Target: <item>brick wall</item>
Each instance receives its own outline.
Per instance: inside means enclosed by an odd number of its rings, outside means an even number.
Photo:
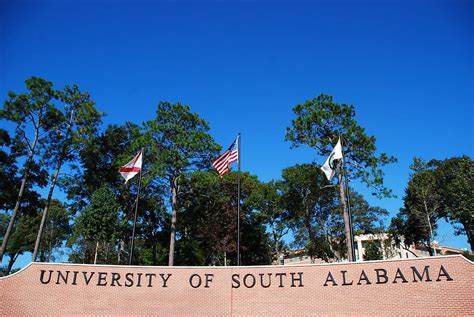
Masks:
[[[0,279],[0,316],[41,315],[134,315],[183,316],[197,315],[204,316],[289,316],[320,315],[337,316],[341,315],[362,316],[426,316],[441,315],[474,316],[474,264],[460,256],[443,257],[342,264],[324,264],[297,266],[231,267],[140,267],[33,263],[18,273]]]

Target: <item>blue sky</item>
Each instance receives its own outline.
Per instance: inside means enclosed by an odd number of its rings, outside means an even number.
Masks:
[[[353,104],[356,108],[356,118],[368,133],[377,136],[378,151],[395,155],[399,161],[386,169],[386,185],[394,190],[397,199],[376,200],[367,195],[370,202],[386,208],[394,215],[402,205],[403,192],[407,182],[410,162],[415,155],[428,159],[441,159],[466,154],[473,157],[474,51],[474,1],[468,1],[210,1],[0,1],[0,99],[4,100],[8,90],[23,91],[25,79],[33,75],[51,80],[57,88],[71,82],[90,92],[99,109],[107,113],[105,123],[142,122],[153,118],[159,100],[185,103],[209,122],[212,136],[224,147],[229,146],[237,133],[242,132],[242,168],[266,181],[281,178],[281,169],[299,163],[325,160],[307,148],[290,149],[290,144],[284,141],[285,128],[291,124],[293,106],[322,93],[333,95],[336,102]],[[455,238],[445,225],[437,238],[441,243],[467,248],[465,237]],[[366,194],[365,188],[357,185],[356,190]]]

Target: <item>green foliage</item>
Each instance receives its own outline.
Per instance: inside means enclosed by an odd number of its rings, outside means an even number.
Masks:
[[[59,251],[59,255],[63,255],[61,249],[64,241],[69,237],[72,231],[69,221],[71,220],[70,213],[66,208],[67,207],[58,200],[54,199],[51,204],[42,242],[42,247],[40,250],[40,257],[41,261],[49,262],[56,259],[55,252]],[[40,219],[38,216],[37,224],[34,226],[30,226],[28,230],[36,235],[36,230],[31,230],[31,228],[38,228]]]
[[[328,225],[333,219],[333,214],[338,205],[337,194],[333,187],[327,187],[328,183],[326,178],[322,171],[316,166],[311,164],[304,164],[287,168],[283,170],[283,179],[280,185],[284,207],[288,212],[289,223],[288,224],[295,234],[295,243],[299,246],[304,246],[309,250],[312,257],[317,257],[328,260],[334,255],[331,249],[327,246],[332,242],[327,239],[323,244],[322,241],[330,234]]]
[[[283,180],[278,184],[281,191],[283,206],[288,214],[285,214],[285,225],[293,230],[296,246],[300,247],[304,246],[309,256],[328,260],[332,258],[341,259],[346,257],[346,246],[344,238],[344,220],[340,211],[339,196],[336,189],[329,184],[325,176],[318,166],[310,164],[305,164],[283,169]],[[353,225],[355,234],[365,234],[383,231],[382,217],[387,215],[388,211],[378,207],[370,206],[360,194],[351,191],[351,207],[353,218]]]
[[[106,127],[105,131],[100,134],[85,140],[82,147],[79,152],[79,160],[73,166],[73,173],[62,178],[61,187],[67,192],[67,198],[72,201],[71,207],[74,212],[80,212],[88,205],[92,196],[103,184],[107,184],[116,195],[119,202],[124,211],[132,209],[133,202],[133,198],[136,192],[135,180],[131,180],[132,188],[124,186],[123,179],[118,172],[119,167],[123,165],[131,159],[136,153],[140,146],[136,144],[136,140],[141,137],[140,127],[132,123],[127,123],[123,126],[115,125],[110,125]],[[146,151],[144,160],[145,168],[148,160]]]
[[[37,232],[35,229],[39,227],[41,216],[42,207],[45,203],[44,200],[34,200],[32,201],[28,198],[32,195],[28,194],[23,204],[23,212],[18,218],[15,228],[8,242],[6,254],[10,257],[7,269],[8,273],[19,256],[27,252],[32,252],[34,247]],[[70,235],[69,217],[69,213],[58,200],[52,200],[50,215],[46,226],[43,246],[40,252],[40,256],[43,261],[50,261],[55,260],[55,253],[61,250],[63,242]],[[0,227],[2,230],[6,228],[8,221],[8,216],[5,214],[0,214]]]
[[[64,112],[60,112],[58,123],[55,128],[54,133],[50,133],[47,145],[43,144],[43,156],[42,163],[46,165],[50,164],[54,167],[47,197],[32,257],[35,261],[39,250],[49,211],[54,190],[59,178],[60,171],[65,162],[71,161],[77,158],[79,151],[86,139],[95,135],[97,129],[97,125],[101,122],[101,115],[95,108],[94,103],[87,92],[83,92],[75,85],[71,86],[67,86],[62,90],[57,92],[58,99],[64,103]]]
[[[376,260],[382,260],[383,258],[381,247],[376,241],[370,240],[365,243],[364,259],[365,261]]]
[[[4,103],[3,108],[0,112],[0,118],[11,122],[16,125],[15,136],[14,140],[15,144],[15,151],[20,155],[26,155],[33,145],[34,136],[33,135],[37,133],[46,138],[49,131],[52,132],[57,125],[59,113],[54,103],[57,97],[57,91],[53,90],[53,83],[37,77],[31,77],[24,82],[29,93],[22,93],[8,92],[8,98]],[[46,139],[41,138],[40,138],[40,143]]]
[[[179,265],[187,266],[185,265],[201,266],[206,265],[206,256],[205,251],[200,244],[198,240],[192,239],[184,238],[178,241],[177,240],[176,256],[176,260],[175,265]]]
[[[16,129],[10,133],[0,128],[0,210],[0,228],[5,230],[18,196],[18,189],[10,185],[25,180],[19,215],[6,252],[10,259],[7,272],[20,254],[32,251],[36,232],[45,204],[50,213],[46,220],[40,253],[41,260],[51,261],[58,255],[66,238],[71,249],[69,260],[78,263],[92,263],[97,249],[99,263],[118,264],[127,262],[135,200],[138,188],[138,176],[125,185],[117,170],[134,156],[140,148],[145,147],[143,177],[139,204],[135,247],[135,263],[142,265],[166,265],[169,254],[173,253],[176,236],[176,265],[231,265],[236,263],[237,243],[237,173],[230,173],[221,179],[210,165],[220,149],[211,136],[207,122],[187,106],[179,103],[160,102],[154,119],[142,124],[110,125],[99,131],[102,116],[88,94],[73,84],[56,91],[52,83],[40,78],[32,77],[26,81],[27,92],[19,94],[11,92],[0,111],[0,118],[14,124]],[[282,238],[292,229],[298,247],[304,247],[312,258],[344,258],[344,222],[339,210],[340,199],[319,168],[311,163],[285,168],[282,180],[262,183],[253,175],[242,173],[241,216],[241,263],[245,265],[268,264],[286,249]],[[343,139],[350,177],[366,183],[379,196],[390,196],[390,191],[384,187],[382,167],[396,160],[385,154],[376,155],[375,138],[366,134],[356,121],[354,106],[334,103],[331,96],[323,95],[294,107],[295,117],[285,137],[294,147],[304,144],[316,149],[319,155],[326,157],[332,149],[340,134]],[[420,209],[421,188],[436,189],[428,205],[438,204],[433,220],[445,217],[458,227],[458,231],[472,237],[472,159],[465,157],[426,163],[420,160],[414,162],[413,174],[406,192],[405,212],[393,222],[396,226],[414,232],[421,222],[413,211]],[[350,192],[355,233],[375,233],[381,230],[380,218],[388,211],[369,205],[357,192]],[[69,174],[60,176],[60,184],[66,193],[70,209],[60,202],[52,199],[56,178],[48,179],[49,167],[55,176],[67,162],[72,164]],[[41,200],[36,190],[49,184],[50,188],[47,200]],[[418,230],[415,234],[422,235],[426,231]]]
[[[258,212],[257,217],[268,226],[270,233],[270,237],[272,245],[272,252],[273,260],[277,260],[279,256],[285,249],[285,243],[282,238],[289,232],[289,228],[287,225],[287,221],[289,217],[288,211],[284,207],[284,206],[280,182],[272,181],[267,183],[261,183],[253,193],[251,198],[253,199]]]
[[[31,229],[38,226],[39,222],[38,217],[39,210],[42,203],[39,198],[39,194],[31,189],[33,181],[25,186],[22,199],[22,213],[15,222],[16,226],[8,238],[5,253],[10,257],[8,265],[6,267],[7,272],[9,272],[19,255],[31,251],[34,244],[34,240],[36,232]],[[18,188],[11,185],[20,183],[20,178],[17,167],[16,156],[10,152],[12,143],[11,143],[8,133],[0,128],[0,144],[2,148],[0,151],[0,206],[5,212],[0,214],[0,231],[1,233],[0,240],[3,244],[4,235],[2,234],[7,231],[8,224],[12,219],[8,212],[14,208],[18,195]]]
[[[427,163],[421,159],[415,157],[410,168],[413,172],[411,175],[408,185],[405,191],[404,202],[404,206],[393,220],[391,225],[392,231],[405,237],[405,244],[424,243],[429,249],[437,228],[436,223],[440,216],[441,208],[441,199],[438,188],[437,177],[432,164]]]
[[[117,241],[119,231],[120,233],[119,210],[120,206],[117,202],[113,193],[109,188],[104,186],[96,191],[92,197],[90,205],[86,207],[82,213],[77,217],[73,227],[73,235],[68,243],[71,245],[77,244],[81,252],[85,253],[84,248],[96,248],[96,244],[90,242],[101,243],[109,243]],[[88,251],[89,257],[94,252]],[[92,257],[86,260],[92,262]]]
[[[169,238],[169,232],[163,235],[163,240],[157,239],[157,241],[149,240],[150,241],[149,245],[143,245],[139,239],[137,245],[139,258],[138,261],[139,265],[167,266],[168,262],[168,255],[169,251],[168,246],[169,242],[164,238]]]
[[[198,242],[192,246],[202,250],[205,257],[204,264],[209,265],[224,265],[224,256],[227,260],[227,264],[236,264],[237,242],[237,173],[231,173],[221,178],[214,172],[198,172],[187,174],[180,184],[180,211],[179,215],[182,220],[178,228],[178,236],[182,239]],[[241,199],[242,203],[240,223],[241,227],[241,263],[246,265],[257,264],[270,264],[270,254],[269,241],[265,229],[265,224],[258,215],[258,207],[255,196],[261,184],[256,177],[242,172],[241,177]]]
[[[63,179],[61,184],[68,194],[68,198],[72,201],[71,208],[74,213],[81,213],[90,203],[90,199],[99,188],[106,184],[114,194],[117,202],[120,206],[120,224],[116,242],[108,241],[109,249],[116,249],[117,257],[107,256],[107,263],[126,263],[130,246],[129,238],[132,233],[132,227],[136,197],[138,188],[138,177],[134,178],[125,185],[123,179],[118,172],[118,168],[130,160],[136,153],[141,146],[142,131],[140,127],[132,123],[127,123],[123,126],[115,125],[110,125],[100,134],[86,141],[80,152],[80,160],[73,169],[74,173],[68,177]],[[143,179],[138,209],[138,213],[134,260],[141,264],[152,265],[163,265],[161,251],[168,242],[166,226],[167,216],[163,200],[164,196],[162,184],[150,171],[153,160],[152,155],[145,149],[143,167]],[[70,261],[83,261],[79,253],[84,251],[93,257],[93,252],[87,251],[89,247],[95,249],[94,245],[79,239],[69,243],[75,247]],[[101,245],[102,252],[105,247]],[[101,261],[105,261],[104,256]]]
[[[183,173],[195,170],[205,169],[210,167],[210,163],[217,153],[220,148],[215,142],[208,132],[209,128],[208,123],[204,120],[196,113],[191,112],[189,106],[183,105],[179,103],[173,104],[166,102],[159,102],[155,119],[145,123],[145,132],[143,143],[148,145],[147,150],[151,158],[155,159],[150,167],[153,172],[159,176],[165,176],[169,182]]]
[[[355,108],[351,105],[334,103],[332,96],[322,94],[317,97],[302,104],[298,104],[293,108],[296,118],[292,120],[292,125],[286,130],[286,140],[291,141],[293,148],[304,144],[315,149],[319,155],[326,157],[330,154],[339,137],[343,140],[344,154],[350,179],[359,179],[373,190],[378,197],[391,196],[391,191],[383,185],[383,178],[384,174],[381,167],[390,163],[396,162],[395,158],[384,153],[376,156],[376,137],[365,134],[365,129],[359,125],[355,119]]]
[[[12,144],[10,136],[6,130],[0,129],[0,209],[7,210],[13,209],[15,204],[18,192],[16,188],[11,185],[17,183],[18,180],[17,175],[18,169],[16,163],[16,157],[10,153],[10,148]],[[2,229],[2,234],[4,232]]]
[[[115,239],[114,235],[118,225],[118,212],[120,207],[116,201],[113,192],[107,187],[102,187],[96,191],[96,192],[92,197],[91,203],[77,219],[75,229],[80,230],[80,234],[84,236],[87,240],[98,241],[109,241]]]
[[[379,233],[385,231],[385,228],[383,222],[383,218],[389,214],[387,210],[376,206],[372,206],[359,194],[353,190],[350,192],[350,201],[352,218],[353,232],[354,235]],[[325,234],[330,244],[331,249],[337,259],[346,258],[347,248],[346,242],[344,238],[344,222],[341,212],[334,211],[326,222],[325,228],[326,226]]]
[[[40,218],[38,210],[31,210],[19,216],[14,230],[10,237],[5,254],[9,256],[9,261],[6,270],[7,274],[10,272],[18,257],[26,252],[31,252],[33,249],[36,236],[36,231],[31,229],[38,227]],[[9,218],[6,214],[0,214],[0,224],[2,231],[6,230],[8,224]]]
[[[465,233],[472,248],[474,247],[474,188],[473,183],[474,167],[473,162],[467,155],[460,158],[453,158],[442,161],[433,160],[427,163],[416,157],[411,167],[413,172],[406,190],[404,200],[404,206],[392,221],[391,229],[394,234],[403,235],[407,244],[414,243],[423,243],[429,246],[435,234],[437,227],[436,223],[440,218],[445,217],[457,227],[456,234]]]
[[[472,250],[474,250],[474,163],[472,159],[467,156],[451,158],[440,162],[436,160],[438,179],[438,187],[440,191],[441,201],[441,207],[444,215],[449,221],[455,225],[457,235],[463,233],[467,235],[468,241]]]
[[[28,157],[23,166],[22,173],[26,179],[33,178],[33,183],[39,186],[44,187],[47,183],[47,171],[38,164],[40,157],[37,157],[38,145],[44,146],[49,143],[49,138],[54,132],[59,123],[61,114],[54,104],[57,99],[57,91],[53,89],[53,83],[37,77],[32,77],[24,81],[28,92],[19,94],[14,92],[8,92],[8,99],[4,102],[3,107],[0,111],[0,119],[8,121],[15,125],[15,133],[12,139],[11,150],[11,155],[13,158],[26,156]]]
[[[15,125],[15,134],[11,143],[10,152],[11,157],[9,162],[14,162],[17,158],[26,156],[21,172],[21,184],[14,204],[12,199],[10,204],[14,206],[9,223],[5,232],[0,250],[0,260],[2,259],[7,247],[25,190],[34,185],[44,187],[47,183],[47,172],[39,162],[42,157],[37,158],[37,144],[44,146],[48,144],[50,135],[54,134],[54,130],[58,123],[58,117],[59,113],[54,105],[54,101],[57,96],[57,92],[52,87],[52,83],[40,78],[32,77],[24,81],[29,92],[18,94],[13,92],[9,92],[8,99],[4,102],[3,107],[0,111],[0,119],[9,121]],[[2,136],[4,144],[9,143],[4,133]]]
[[[142,188],[137,223],[137,234],[136,238],[142,241],[136,244],[137,248],[135,252],[138,256],[139,261],[153,265],[166,265],[167,254],[163,256],[163,252],[168,251],[169,239],[169,217],[166,211],[163,199],[163,193],[158,190],[154,190],[154,187],[150,186]],[[130,231],[127,235],[126,231],[122,236],[132,236]]]
[[[67,85],[61,90],[56,91],[57,100],[64,105],[62,109],[56,111],[55,116],[56,120],[53,133],[49,134],[46,142],[43,142],[41,148],[43,152],[42,158],[43,164],[49,164],[56,167],[56,169],[60,169],[63,163],[77,159],[81,149],[85,146],[87,140],[95,136],[103,114],[97,111],[95,107],[95,103],[90,97],[89,93],[82,91],[75,85]]]
[[[354,191],[351,191],[350,196],[351,211],[353,220],[353,231],[355,235],[360,234],[365,234],[378,233],[384,231],[383,217],[389,216],[389,212],[385,209],[375,206],[371,206],[361,195]]]
[[[155,119],[145,123],[145,131],[142,143],[148,145],[147,150],[151,159],[149,167],[150,173],[150,182],[161,183],[170,189],[171,220],[169,256],[169,266],[174,265],[174,247],[176,236],[176,228],[179,203],[179,189],[178,180],[184,173],[209,168],[211,160],[215,157],[220,148],[214,141],[209,132],[209,127],[206,121],[200,118],[198,114],[191,112],[189,107],[180,103],[172,104],[168,102],[159,102]]]

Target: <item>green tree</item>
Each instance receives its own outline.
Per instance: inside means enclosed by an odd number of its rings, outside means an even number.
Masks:
[[[404,197],[405,205],[392,221],[392,230],[393,234],[403,235],[407,243],[422,243],[429,245],[436,232],[436,221],[443,217],[447,218],[455,227],[455,234],[466,234],[468,241],[473,249],[474,224],[473,181],[473,162],[467,155],[459,158],[454,157],[443,161],[433,160],[427,163],[421,159],[415,158],[412,167],[413,172]]]
[[[40,205],[39,195],[30,188],[35,181],[31,181],[25,185],[21,203],[22,213],[18,215],[15,228],[10,235],[7,246],[4,253],[10,257],[8,264],[4,269],[4,274],[9,274],[17,258],[25,252],[31,252],[34,242],[34,232],[30,229],[37,224],[38,212]],[[0,128],[0,210],[5,211],[0,214],[0,233],[6,232],[11,219],[7,212],[13,209],[16,203],[18,191],[12,184],[17,184],[21,182],[21,176],[18,172],[16,157],[11,148],[13,144],[7,131]],[[3,242],[3,235],[0,238]]]
[[[71,216],[65,205],[56,199],[52,199],[50,207],[49,214],[45,227],[42,247],[39,252],[39,257],[42,262],[50,262],[56,260],[58,255],[62,256],[64,252],[60,251],[64,243],[69,237],[72,232],[70,224]],[[36,223],[28,228],[29,232],[35,232],[30,229],[38,227],[41,218],[39,213]],[[42,205],[45,205],[44,201]],[[59,254],[55,254],[59,252]]]
[[[328,183],[322,171],[316,166],[312,164],[303,164],[284,169],[282,174],[283,178],[281,184],[282,196],[285,208],[288,212],[289,220],[289,225],[293,230],[295,234],[295,241],[297,245],[305,247],[313,262],[315,258],[327,259],[334,257],[330,244],[332,244],[329,224],[331,223],[333,211],[338,203],[335,190],[331,187],[327,187]]]
[[[74,166],[72,174],[62,180],[61,184],[67,193],[73,213],[81,213],[90,203],[90,198],[102,185],[107,185],[115,195],[121,211],[121,220],[120,233],[117,233],[117,245],[113,247],[117,253],[116,263],[123,263],[128,260],[132,229],[135,201],[138,188],[138,177],[134,178],[125,185],[123,179],[118,172],[119,167],[123,165],[133,157],[141,146],[142,131],[140,126],[128,122],[123,125],[109,125],[103,132],[98,135],[86,140],[79,153],[79,162]],[[147,265],[164,265],[163,254],[169,243],[169,234],[167,220],[163,198],[163,188],[160,182],[154,180],[154,176],[150,169],[151,156],[145,149],[143,164],[143,175],[138,211],[137,226],[135,243],[134,262]],[[78,253],[93,254],[96,246],[83,240],[77,240],[71,259],[73,261],[82,261]],[[108,260],[113,260],[109,255]]]
[[[0,209],[5,210],[12,210],[15,205],[17,190],[12,184],[17,183],[17,176],[18,170],[17,166],[16,157],[11,154],[11,149],[12,141],[9,134],[6,130],[0,129]],[[4,231],[2,229],[1,233],[2,235]]]
[[[291,141],[294,148],[302,145],[306,145],[316,150],[318,155],[326,157],[330,154],[339,137],[343,140],[344,154],[349,175],[352,180],[358,179],[372,189],[374,194],[380,197],[391,196],[391,191],[383,185],[384,172],[381,168],[387,164],[396,162],[395,158],[384,153],[376,155],[376,137],[365,134],[365,129],[359,125],[355,119],[355,109],[353,105],[341,104],[334,103],[332,96],[322,94],[317,97],[302,104],[298,104],[293,108],[296,118],[292,120],[292,125],[286,130],[286,140]]]
[[[286,140],[293,142],[291,147],[296,147],[304,144],[316,150],[319,155],[327,158],[340,136],[344,148],[344,159],[347,166],[347,171],[351,179],[357,179],[373,189],[373,194],[379,197],[390,196],[392,192],[384,186],[383,181],[384,172],[380,167],[396,161],[395,158],[384,153],[376,155],[375,137],[366,134],[364,128],[359,125],[355,119],[355,108],[351,105],[334,103],[332,96],[322,94],[317,97],[302,104],[298,104],[293,108],[296,118],[292,120],[292,125],[286,130]],[[346,240],[351,241],[350,225],[341,173],[341,160],[337,166],[340,191],[340,198],[344,219]],[[350,245],[348,243],[348,258],[352,258]]]
[[[198,171],[196,172],[187,174],[182,180],[180,188],[179,199],[181,201],[180,216],[181,221],[178,229],[181,233],[180,235],[183,242],[192,240],[200,243],[194,243],[192,246],[204,251],[196,251],[192,253],[204,253],[206,257],[201,265],[205,264],[216,265],[224,265],[224,258],[233,259],[237,253],[237,228],[236,189],[231,199],[227,193],[220,192],[224,189],[228,187],[223,184],[224,179],[229,183],[228,176],[221,180],[215,173],[203,172]]]
[[[108,247],[110,243],[115,244],[120,225],[119,214],[120,205],[116,201],[114,194],[109,187],[102,187],[92,196],[91,203],[76,219],[73,229],[73,235],[68,243],[71,245],[78,242],[83,242],[95,245],[94,253],[83,254],[84,258],[82,259],[89,263],[93,261],[94,265],[97,261],[99,249],[101,242],[105,252],[101,262],[109,263],[109,256]],[[77,259],[81,256],[73,255],[72,260]],[[81,247],[78,252],[84,251]]]
[[[273,260],[277,260],[284,251],[285,245],[283,238],[287,233],[288,235],[290,229],[287,222],[288,222],[289,216],[288,212],[284,207],[283,199],[282,195],[281,182],[270,181],[270,182],[261,184],[256,192],[252,195],[258,210],[258,216],[263,222],[267,224],[271,235],[272,250]]]
[[[5,275],[9,275],[12,270],[14,264],[20,255],[24,254],[26,252],[32,252],[36,234],[31,228],[37,226],[39,223],[39,215],[38,210],[32,210],[23,206],[22,207],[24,212],[19,216],[14,230],[10,237],[5,253],[9,258],[8,263],[4,270]],[[6,228],[9,220],[7,214],[0,214],[0,224],[2,229]]]
[[[351,210],[353,221],[353,230],[354,234],[368,234],[381,233],[385,231],[384,223],[383,222],[383,218],[389,215],[389,213],[386,209],[371,205],[365,200],[363,196],[354,191],[351,191],[350,196]]]
[[[44,154],[44,158],[43,163],[48,166],[54,166],[54,169],[38,233],[32,258],[35,261],[40,248],[40,243],[45,226],[53,194],[59,175],[61,169],[66,162],[75,160],[77,157],[86,140],[94,136],[97,132],[98,125],[101,121],[102,113],[98,112],[95,107],[95,102],[90,99],[90,95],[86,92],[80,91],[76,85],[67,86],[62,90],[57,92],[58,98],[64,105],[64,111],[59,114],[59,123],[55,128],[55,133],[50,134],[48,142],[43,148]]]
[[[181,221],[178,227],[181,238],[178,243],[194,248],[193,255],[205,254],[205,259],[196,258],[201,262],[184,263],[179,260],[181,264],[194,265],[198,264],[213,265],[237,264],[237,173],[233,172],[221,178],[214,172],[197,172],[185,174],[180,185],[180,217]],[[265,223],[259,215],[259,205],[255,196],[261,184],[256,177],[245,173],[241,173],[241,211],[240,215],[241,233],[241,263],[248,265],[269,264],[271,260],[271,255],[268,236],[265,231]]]
[[[471,250],[474,250],[474,162],[470,157],[465,156],[448,159],[440,162],[438,161],[433,162],[437,165],[438,183],[441,199],[441,207],[443,214],[455,227],[455,234],[466,234]]]
[[[364,260],[368,261],[373,260],[381,260],[383,259],[383,255],[381,250],[381,246],[376,241],[370,240],[365,243],[364,258]]]
[[[353,233],[354,235],[367,234],[375,234],[384,232],[385,228],[383,222],[383,218],[389,215],[387,210],[379,207],[370,205],[361,195],[354,191],[351,191],[350,196],[350,200],[352,219]],[[345,236],[344,220],[341,214],[334,211],[327,220],[326,228],[325,232],[326,238],[334,255],[337,260],[341,260],[347,249],[346,243],[344,238]]]
[[[137,263],[142,263],[146,265],[166,265],[170,233],[169,229],[170,225],[170,220],[168,216],[163,198],[164,194],[162,188],[157,188],[151,183],[145,183],[141,191],[137,219],[136,241],[134,255],[134,261]],[[127,219],[132,219],[131,214]],[[128,230],[129,235],[129,237],[132,231]],[[127,225],[127,229],[131,227]]]
[[[36,231],[31,229],[38,227],[41,219],[41,207],[45,204],[44,200],[40,200],[37,194],[33,192],[25,191],[22,204],[22,212],[19,218],[9,241],[7,249],[5,253],[10,258],[7,266],[5,269],[6,274],[10,273],[13,266],[19,256],[27,252],[33,252],[36,235]],[[50,261],[55,260],[57,252],[62,255],[61,249],[64,241],[67,239],[70,233],[69,217],[69,213],[60,201],[54,199],[51,204],[51,213],[46,226],[43,247],[40,251],[40,258],[44,261]],[[0,217],[0,228],[6,228],[8,221],[7,216],[3,214]]]
[[[56,93],[51,82],[36,77],[32,77],[24,81],[29,92],[18,94],[14,92],[9,92],[8,97],[0,111],[0,119],[7,120],[15,125],[15,135],[13,139],[12,154],[16,157],[27,157],[21,170],[21,182],[17,197],[10,220],[3,238],[2,245],[0,251],[0,262],[5,251],[16,219],[18,214],[25,191],[31,178],[38,186],[42,187],[46,185],[46,173],[38,163],[37,152],[39,144],[47,144],[49,136],[56,126],[58,122],[58,110],[55,108],[54,101],[56,97]]]
[[[402,232],[406,240],[406,244],[415,243],[423,243],[430,249],[432,254],[435,252],[432,245],[437,227],[437,221],[440,217],[441,213],[441,198],[437,182],[437,174],[434,168],[433,164],[427,164],[424,160],[415,157],[410,168],[413,172],[410,177],[408,185],[405,191],[404,202],[404,208],[401,209],[398,217],[403,219],[404,226],[402,228]]]
[[[116,195],[119,202],[124,210],[130,209],[133,204],[133,193],[130,193],[130,188],[125,187],[123,179],[117,170],[134,156],[140,147],[137,141],[141,138],[141,130],[139,126],[128,122],[123,125],[108,125],[105,130],[98,135],[83,140],[83,144],[79,152],[78,159],[72,166],[72,173],[62,178],[61,183],[62,188],[66,191],[68,200],[71,200],[71,208],[74,213],[80,212],[90,203],[90,199],[95,192],[106,183]],[[147,158],[143,163],[146,164]]]
[[[119,167],[130,160],[136,153],[138,146],[133,142],[141,137],[140,127],[128,122],[123,125],[108,125],[104,131],[85,140],[79,152],[77,161],[73,162],[72,173],[62,178],[60,184],[66,193],[73,214],[81,214],[91,202],[91,198],[97,190],[104,186],[108,187],[114,194],[122,210],[120,232],[116,232],[118,238],[115,246],[110,249],[115,249],[117,253],[116,262],[112,256],[108,256],[109,263],[124,263],[127,258],[128,246],[128,238],[131,234],[130,219],[133,219],[134,201],[137,187],[134,180],[130,181],[130,186],[124,186],[123,179],[118,172]],[[96,244],[90,241],[78,238],[68,242],[73,251],[70,256],[70,261],[81,263],[85,261],[91,261],[95,254]],[[143,197],[141,200],[140,209],[143,204]]]
[[[187,172],[208,168],[212,159],[216,156],[219,147],[208,133],[209,127],[206,121],[199,117],[199,115],[191,112],[189,107],[180,103],[172,104],[168,102],[159,102],[155,119],[145,123],[145,135],[143,143],[149,145],[147,151],[150,157],[155,160],[150,167],[151,172],[159,179],[164,181],[164,185],[169,189],[171,206],[171,223],[169,256],[168,263],[170,266],[174,265],[174,254],[176,235],[177,215],[179,207],[178,195],[179,193],[179,180],[182,175]]]

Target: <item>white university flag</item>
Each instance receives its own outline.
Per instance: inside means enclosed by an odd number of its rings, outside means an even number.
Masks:
[[[142,150],[140,150],[136,156],[129,162],[125,165],[119,169],[119,171],[122,176],[125,180],[125,184],[126,183],[132,178],[139,173],[142,167]]]
[[[331,181],[331,180],[335,174],[336,170],[336,167],[334,163],[334,160],[341,159],[343,158],[342,152],[342,148],[340,140],[340,138],[327,159],[321,169],[325,174],[328,180]]]

